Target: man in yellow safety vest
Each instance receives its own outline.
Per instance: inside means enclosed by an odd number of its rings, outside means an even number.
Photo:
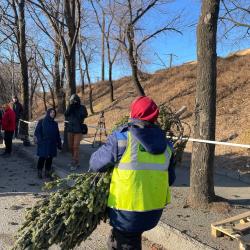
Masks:
[[[114,131],[108,138],[105,144],[92,154],[90,161],[90,170],[102,172],[113,166],[113,172],[112,176],[108,201],[108,211],[111,225],[113,226],[108,242],[108,249],[129,250],[141,250],[141,236],[144,231],[149,230],[156,226],[161,216],[164,207],[171,201],[170,187],[175,180],[174,161],[172,144],[166,139],[165,134],[155,123],[159,114],[159,110],[153,99],[143,96],[135,99],[131,105],[130,118],[127,124]]]

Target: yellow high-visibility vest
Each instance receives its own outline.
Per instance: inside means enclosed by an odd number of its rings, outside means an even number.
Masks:
[[[120,210],[144,212],[142,211],[148,211],[165,208],[166,204],[170,203],[171,197],[168,178],[168,169],[172,152],[171,148],[168,146],[163,154],[152,154],[140,149],[140,144],[134,136],[128,131],[127,147],[118,165],[114,168],[111,181],[108,202],[108,207],[114,208]]]

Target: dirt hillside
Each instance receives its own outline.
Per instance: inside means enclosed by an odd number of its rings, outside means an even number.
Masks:
[[[246,136],[250,131],[249,125],[250,117],[250,100],[249,96],[250,92],[250,49],[244,51],[238,52],[225,58],[218,58],[218,65],[217,102],[217,141],[226,138],[231,134],[236,133],[240,135],[234,141],[241,143],[250,143],[250,139]],[[147,75],[147,79],[142,81],[146,94],[153,98],[158,104],[165,103],[177,110],[184,105],[187,106],[189,116],[184,120],[192,124],[192,114],[194,109],[195,95],[196,69],[196,63],[186,63],[184,65],[165,70],[161,70],[151,75]],[[116,120],[128,113],[128,109],[129,105],[136,95],[130,77],[126,77],[114,82],[115,88],[115,97],[116,101],[112,104],[109,103],[108,83],[99,83],[93,87],[94,99],[94,109],[97,113],[106,109],[105,115],[107,127],[111,128]],[[89,116],[87,122],[90,124],[95,124],[99,115]],[[88,104],[88,98],[84,102]],[[87,98],[88,93],[84,94]]]
[[[218,58],[217,106],[216,140],[226,140],[231,136],[237,136],[228,142],[250,144],[250,49],[242,51],[239,51],[224,58]],[[191,62],[169,69],[158,71],[148,76],[141,82],[147,95],[153,98],[158,104],[165,103],[177,110],[184,105],[187,106],[187,110],[184,121],[190,124],[192,129],[195,95],[196,68],[196,62]],[[126,77],[114,82],[115,96],[115,102],[110,105],[108,89],[109,91],[108,83],[101,83],[97,84],[93,87],[94,99],[94,109],[96,113],[105,110],[105,118],[107,127],[112,128],[115,122],[125,115],[129,113],[128,108],[131,102],[136,96],[130,77]],[[249,158],[249,152],[244,149],[225,147],[216,147],[217,154],[241,154]],[[86,122],[90,125],[97,125],[98,115],[93,115],[88,118]],[[88,99],[86,98],[84,102],[88,105]],[[187,149],[191,150],[191,143]],[[88,98],[88,92],[84,95]]]
[[[248,49],[231,54],[225,58],[218,58],[217,106],[216,140],[227,140],[231,135],[234,139],[227,141],[237,143],[250,144],[250,70],[250,49]],[[154,99],[158,104],[165,103],[174,109],[177,110],[184,105],[188,107],[183,120],[188,123],[192,128],[195,97],[196,69],[196,62],[190,62],[180,66],[158,71],[153,74],[147,74],[142,82],[146,94]],[[86,124],[96,126],[98,120],[100,111],[105,111],[105,115],[106,127],[110,129],[114,126],[114,124],[124,116],[129,114],[129,106],[131,102],[137,95],[135,91],[130,77],[124,77],[114,82],[114,91],[115,101],[110,104],[109,97],[109,89],[108,82],[93,84],[93,94],[95,115],[91,115],[86,119]],[[216,155],[230,155],[231,162],[234,166],[239,155],[244,158],[243,163],[240,160],[237,165],[247,165],[249,161],[249,150],[229,147],[216,146]],[[88,108],[88,87],[81,98]],[[187,151],[191,151],[191,143],[187,146]],[[95,129],[90,129],[90,134],[94,133]],[[59,120],[64,119],[61,116]]]

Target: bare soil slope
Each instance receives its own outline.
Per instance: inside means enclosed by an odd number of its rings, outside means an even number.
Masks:
[[[217,106],[216,138],[218,141],[227,139],[231,136],[237,135],[233,140],[228,140],[232,142],[246,144],[250,144],[250,97],[250,49],[248,49],[231,54],[225,58],[218,58]],[[192,128],[195,99],[196,69],[196,62],[190,62],[180,66],[158,71],[153,74],[146,74],[142,82],[146,94],[151,97],[159,104],[164,103],[171,106],[176,111],[184,105],[187,106],[187,111],[184,116],[184,121],[190,124]],[[85,122],[89,125],[96,126],[99,118],[99,111],[105,111],[106,128],[110,129],[124,116],[129,114],[129,107],[131,102],[137,95],[134,88],[131,77],[124,77],[114,82],[114,91],[115,101],[110,104],[109,95],[109,87],[108,82],[101,82],[93,85],[93,95],[95,115],[90,115]],[[227,159],[226,163],[220,160],[218,164],[244,169],[250,172],[250,168],[245,167],[250,164],[249,159],[250,150],[228,147],[216,146],[216,155],[225,155]],[[86,85],[86,90],[82,99],[88,108],[88,88]],[[43,107],[42,103],[37,109],[35,116],[41,116]],[[187,151],[191,151],[191,144],[188,144]],[[95,129],[90,129],[90,134],[93,135]],[[58,119],[63,121],[63,116]]]
[[[224,140],[234,134],[239,135],[229,142],[250,144],[250,97],[250,49],[234,53],[225,58],[218,58],[218,72],[217,95],[217,113],[216,136],[217,140]],[[165,103],[177,110],[184,105],[187,106],[187,110],[184,121],[189,123],[192,129],[195,95],[196,71],[196,62],[191,62],[169,69],[158,71],[151,75],[147,75],[145,80],[141,81],[147,95],[153,98],[158,104]],[[114,82],[114,89],[115,102],[110,103],[109,98],[109,90],[108,83],[99,83],[93,86],[94,109],[97,114],[89,117],[86,122],[90,125],[96,125],[97,123],[100,111],[104,110],[106,123],[107,128],[112,128],[117,121],[125,115],[129,115],[129,106],[131,102],[137,95],[135,91],[130,77],[126,77]],[[246,166],[249,156],[249,152],[245,149],[225,147],[216,147],[216,153],[220,155],[226,154],[230,156],[232,160],[231,165],[237,165]],[[85,102],[88,107],[88,89],[85,94]],[[242,161],[237,156],[241,156],[245,159]],[[187,150],[191,150],[190,143]]]

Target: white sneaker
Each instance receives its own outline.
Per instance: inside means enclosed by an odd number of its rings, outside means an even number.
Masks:
[[[72,164],[71,163],[70,169],[71,171],[75,171],[77,168],[77,166]]]
[[[70,168],[72,168],[70,167],[74,165],[74,161],[72,161],[66,165]]]

